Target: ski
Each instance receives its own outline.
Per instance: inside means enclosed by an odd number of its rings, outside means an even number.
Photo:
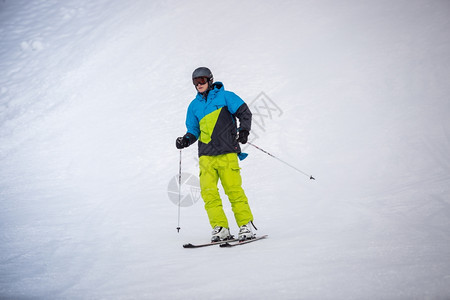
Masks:
[[[200,244],[196,244],[188,243],[183,245],[183,248],[196,248],[205,247],[209,246],[218,245],[229,242],[235,242],[239,240],[236,238],[231,238],[233,239],[224,240],[216,242],[212,242]]]
[[[262,236],[256,237],[252,239],[242,241],[236,240],[238,241],[227,241],[224,243],[220,244],[220,247],[225,247],[227,248],[241,245],[246,244],[257,241],[263,239],[267,238],[268,236],[269,235],[264,235]]]

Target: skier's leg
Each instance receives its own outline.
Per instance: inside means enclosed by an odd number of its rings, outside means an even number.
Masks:
[[[201,194],[205,204],[205,209],[206,209],[210,224],[213,228],[217,226],[229,228],[228,221],[224,212],[221,199],[219,193],[217,186],[219,175],[217,169],[216,170],[215,157],[213,156],[201,156],[199,161],[200,167],[200,180]]]
[[[237,225],[240,227],[253,221],[253,216],[249,205],[248,200],[242,187],[242,179],[240,173],[240,169],[236,152],[222,155],[218,159],[219,165],[218,171],[221,182],[232,206]]]

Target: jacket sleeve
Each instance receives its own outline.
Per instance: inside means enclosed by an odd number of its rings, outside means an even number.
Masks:
[[[186,119],[186,123],[187,133],[191,135],[197,139],[199,138],[200,134],[199,122],[196,116],[195,115],[192,105],[191,104],[188,108]]]
[[[237,110],[235,114],[235,116],[239,119],[240,125],[240,129],[244,129],[250,132],[251,128],[252,114],[249,108],[246,103],[243,103]]]
[[[240,128],[249,131],[251,130],[252,113],[247,105],[239,96],[232,92],[227,92],[226,97],[227,104],[229,111],[239,119],[240,124]]]

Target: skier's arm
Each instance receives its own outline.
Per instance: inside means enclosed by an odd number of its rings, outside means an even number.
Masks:
[[[176,142],[176,146],[179,150],[180,149],[187,147],[194,143],[198,139],[199,133],[200,135],[199,123],[195,115],[192,110],[192,108],[190,105],[187,112],[186,121],[187,133],[182,137],[177,138]]]
[[[235,114],[235,115],[239,120],[240,123],[239,130],[245,130],[249,132],[251,129],[252,114],[249,108],[246,103],[243,103],[237,110]]]
[[[251,129],[252,114],[248,106],[239,96],[232,92],[227,91],[226,96],[226,100],[229,111],[239,119],[240,125],[240,130],[245,130],[249,132]]]
[[[231,96],[226,100],[230,100],[228,104],[231,109],[231,111],[239,120],[239,124],[237,141],[242,144],[246,144],[248,140],[249,133],[251,129],[252,114],[248,106],[240,97],[235,94],[230,92],[228,95]]]

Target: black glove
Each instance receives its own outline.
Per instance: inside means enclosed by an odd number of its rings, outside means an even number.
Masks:
[[[185,148],[189,146],[196,141],[196,137],[193,135],[189,133],[187,133],[182,137],[178,137],[176,140],[176,147],[177,149],[181,149]]]
[[[237,141],[242,144],[246,144],[248,140],[249,132],[249,131],[244,129],[240,129],[238,132],[238,134]]]

